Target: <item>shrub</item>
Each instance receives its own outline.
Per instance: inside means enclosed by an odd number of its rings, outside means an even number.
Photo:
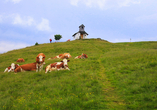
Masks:
[[[37,41],[35,44],[35,45],[39,45]]]

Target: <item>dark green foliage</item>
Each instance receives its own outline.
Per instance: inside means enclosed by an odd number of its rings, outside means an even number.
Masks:
[[[35,44],[35,45],[39,45],[37,41]]]
[[[63,37],[61,35],[57,34],[58,35],[54,35],[55,40],[59,40]]]

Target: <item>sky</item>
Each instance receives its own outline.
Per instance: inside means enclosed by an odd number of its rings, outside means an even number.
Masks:
[[[54,43],[55,42],[54,35],[59,34],[63,36],[59,42],[64,42],[69,39],[74,40],[72,35],[79,31],[79,26],[84,24],[85,30],[88,34],[87,38],[100,38],[108,41],[113,43],[120,42],[130,42],[131,38],[131,42],[148,41],[157,41],[157,0],[0,0],[0,54],[12,50],[22,48],[29,46],[33,46],[36,42],[40,43],[38,44],[49,43],[50,37]]]

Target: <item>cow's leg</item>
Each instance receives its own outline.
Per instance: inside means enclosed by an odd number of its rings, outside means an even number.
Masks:
[[[38,72],[39,66],[39,64],[36,64],[36,72]]]
[[[76,56],[75,59],[78,59],[78,56]]]
[[[12,70],[11,67],[8,71],[9,72],[13,71]]]
[[[50,70],[51,66],[49,65],[48,65],[45,70],[45,74],[46,73]]]
[[[71,70],[67,67],[66,69],[70,71]]]
[[[4,72],[4,73],[8,71],[8,68],[6,68]]]
[[[58,71],[62,69],[61,68],[57,68]]]
[[[41,64],[39,68],[39,71],[43,70],[43,64]]]
[[[24,71],[23,70],[20,66],[18,67],[14,70],[15,73],[20,72]]]
[[[49,72],[53,71],[57,69],[56,67],[51,67],[53,68],[50,68]]]

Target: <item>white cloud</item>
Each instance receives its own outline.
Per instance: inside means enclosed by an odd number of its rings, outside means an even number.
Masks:
[[[103,8],[106,4],[107,0],[86,0],[85,2],[86,6],[91,7],[98,5],[99,8],[102,9],[103,9]]]
[[[18,3],[22,0],[13,0],[11,1],[15,3],[14,4]]]
[[[91,7],[97,7],[98,5],[99,8],[103,8],[106,3],[107,0],[70,0],[71,5],[77,6],[79,2],[86,5],[86,6]]]
[[[15,4],[20,2],[22,0],[5,0],[6,2],[10,1],[14,3]]]
[[[13,20],[12,24],[16,25],[27,26],[31,26],[36,28],[41,31],[52,31],[52,30],[49,24],[49,20],[48,20],[44,18],[42,18],[42,21],[40,23],[34,20],[32,17],[28,16],[22,17],[18,14],[13,14]]]
[[[70,3],[75,6],[77,6],[77,5],[79,1],[80,0],[71,0]]]
[[[113,0],[115,1],[111,0],[70,0],[71,5],[77,6],[79,2],[80,3],[84,4],[88,7],[99,7],[101,9],[108,9],[114,7],[123,7],[130,6],[132,4],[140,4],[141,2],[141,0]]]
[[[24,16],[23,20],[19,14],[18,14],[14,15],[14,17],[13,24],[22,25],[28,26],[26,25],[30,26],[34,23],[34,19],[33,18],[29,16],[25,17]]]
[[[37,29],[41,30],[42,31],[52,31],[51,27],[49,25],[49,20],[42,18],[42,19],[41,23],[37,25]]]
[[[16,49],[24,48],[29,45],[24,43],[10,42],[4,41],[0,41],[0,53],[2,53]]]
[[[118,4],[119,7],[123,7],[130,6],[132,4],[140,4],[142,2],[139,0],[117,0]]]

